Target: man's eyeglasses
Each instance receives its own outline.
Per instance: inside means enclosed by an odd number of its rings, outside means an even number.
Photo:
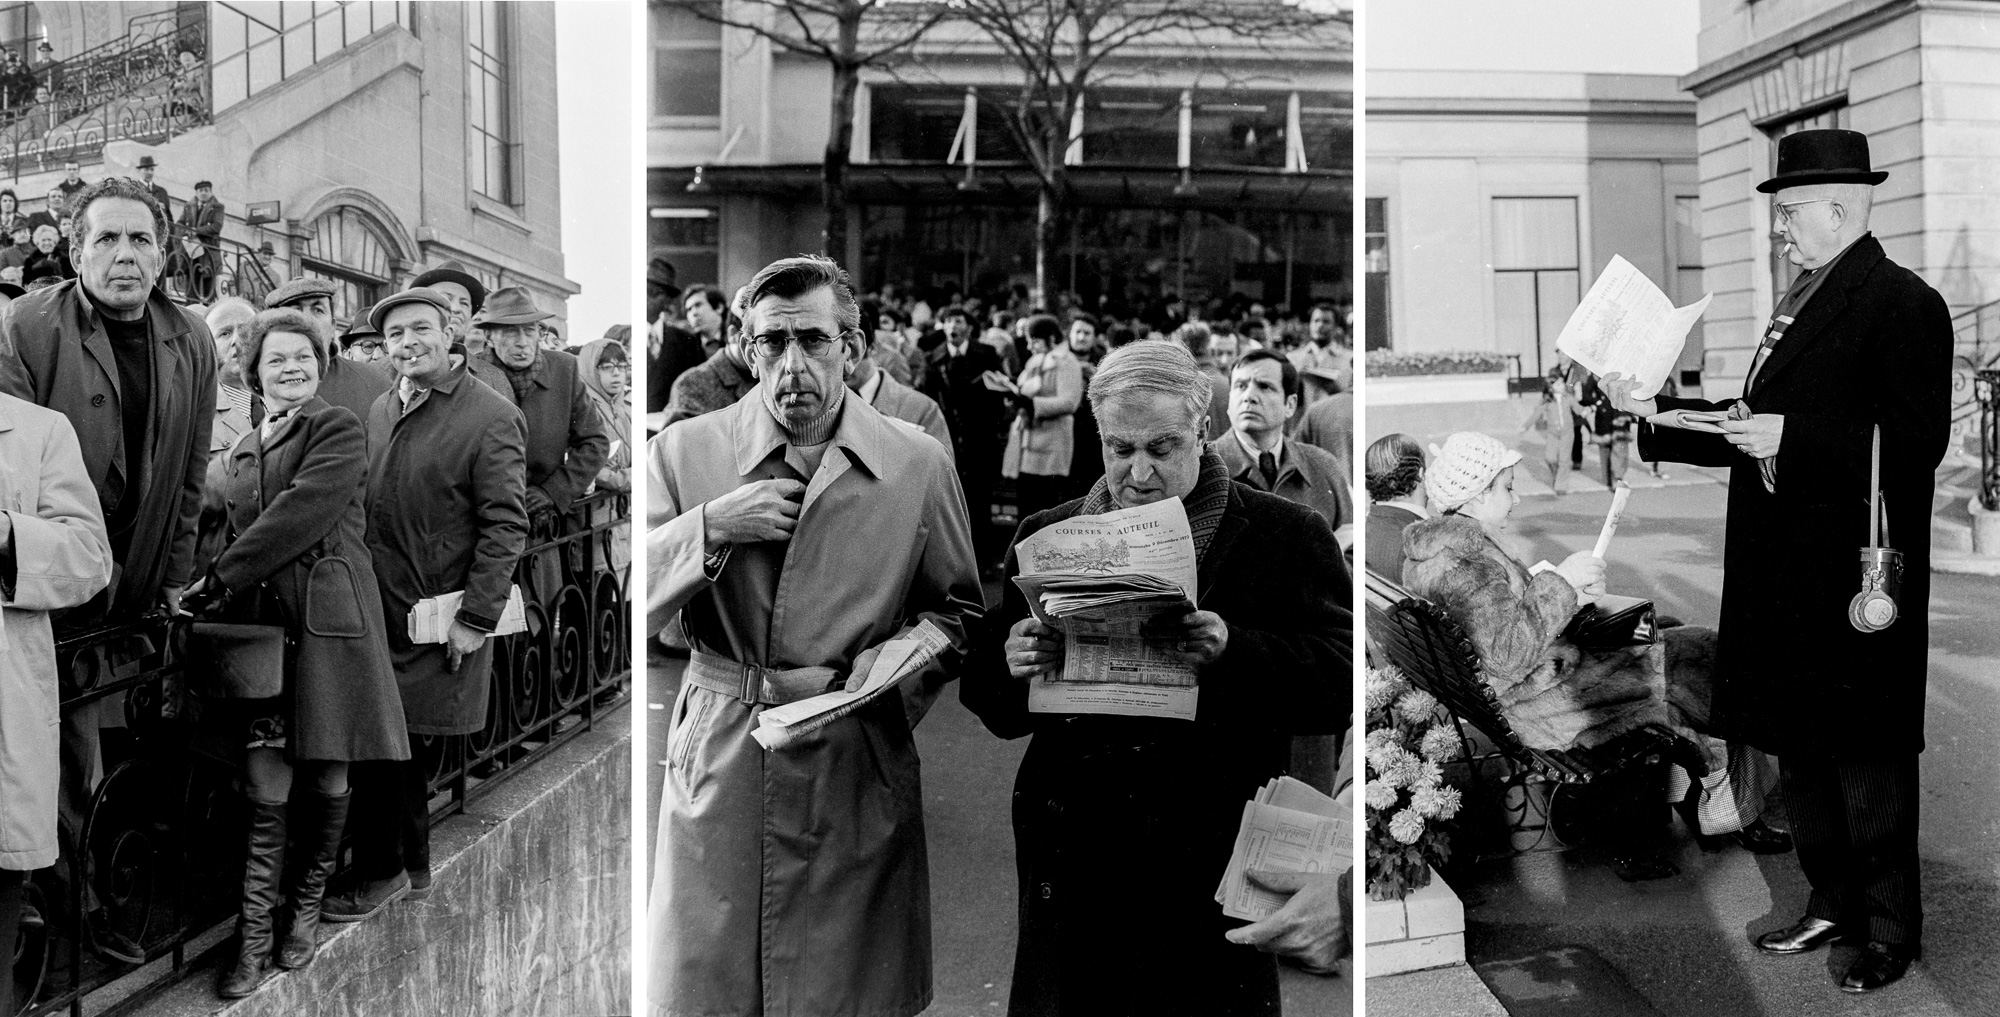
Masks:
[[[1800,206],[1821,202],[1831,202],[1835,199],[1825,198],[1819,198],[1777,203],[1774,206],[1775,214],[1774,218],[1780,224],[1787,224],[1791,222],[1795,215],[1794,209]]]
[[[749,344],[762,356],[774,360],[784,357],[788,344],[796,342],[806,357],[816,359],[823,357],[837,344],[845,333],[841,333],[833,336],[807,335],[792,337],[780,335],[771,335],[752,337]]]

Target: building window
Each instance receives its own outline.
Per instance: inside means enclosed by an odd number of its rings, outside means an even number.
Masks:
[[[1802,131],[1818,129],[1850,129],[1849,109],[1843,94],[1831,105],[1824,106],[1782,122],[1768,125],[1764,129],[1769,138],[1770,152],[1769,164],[1774,174],[1778,163],[1777,154],[1780,138]],[[1785,255],[1786,243],[1774,238],[1771,243],[1769,269],[1773,285],[1772,291],[1774,303],[1786,293],[1801,271],[1789,262]],[[1775,232],[1776,223],[1774,218],[1770,225]],[[1775,195],[1769,199],[1775,203]]]
[[[722,88],[722,26],[713,19],[721,15],[721,3],[714,0],[670,0],[651,4],[653,88],[652,113],[656,117],[688,121],[719,123]]]
[[[1699,197],[1693,196],[1677,196],[1675,200],[1676,221],[1675,238],[1675,289],[1673,300],[1678,307],[1697,301],[1704,289]],[[1697,320],[1692,327],[1680,361],[1681,365],[1693,365],[1682,370],[1682,384],[1699,384],[1699,369],[1704,357],[1705,343],[1703,321]]]
[[[675,266],[678,279],[683,288],[699,283],[719,284],[719,221],[716,209],[695,207],[654,207],[649,212],[648,249],[655,255],[663,256]]]
[[[215,110],[222,111],[308,68],[381,29],[396,25],[408,30],[413,25],[410,2],[277,3],[218,2],[212,7],[211,61]]]
[[[1580,299],[1580,280],[1577,199],[1563,198],[1493,198],[1492,234],[1495,301],[1495,327],[1498,352],[1518,356],[1522,373],[1540,377],[1557,363],[1555,342]]]
[[[385,294],[393,272],[391,249],[371,220],[355,208],[343,207],[330,211],[316,220],[303,252],[304,275],[334,282],[333,313],[343,327]]]
[[[508,55],[512,15],[508,4],[487,0],[467,5],[467,111],[469,162],[472,187],[478,193],[510,206],[516,203],[512,177],[514,162]]]
[[[1391,349],[1390,292],[1390,266],[1385,198],[1368,198],[1365,207],[1365,350]]]

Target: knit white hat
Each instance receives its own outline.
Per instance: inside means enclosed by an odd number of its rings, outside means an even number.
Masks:
[[[1425,472],[1425,488],[1434,509],[1442,513],[1458,508],[1488,488],[1501,472],[1521,461],[1522,455],[1489,435],[1476,432],[1460,432],[1449,435],[1442,448],[1434,444],[1429,446],[1431,461]]]

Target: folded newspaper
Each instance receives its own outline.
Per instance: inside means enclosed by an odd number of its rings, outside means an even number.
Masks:
[[[413,605],[408,613],[409,638],[413,644],[445,643],[451,622],[457,618],[464,591],[456,591],[435,597],[426,598]],[[526,618],[520,591],[518,585],[510,585],[509,594],[498,625],[491,635],[500,636],[526,631]]]
[[[1016,550],[1023,570],[1015,580],[1039,621],[1064,631],[1064,661],[1061,673],[1041,675],[1029,684],[1028,710],[1046,713],[1086,713],[1194,719],[1198,695],[1196,668],[1175,656],[1171,642],[1149,635],[1148,624],[1159,616],[1179,616],[1195,607],[1197,562],[1189,523],[1181,499],[1171,498],[1151,505],[1059,521],[1022,540]]]
[[[848,715],[897,687],[900,682],[929,666],[949,645],[949,639],[927,618],[909,632],[886,641],[864,681],[857,687],[829,693],[767,709],[760,714],[753,736],[766,750],[781,750],[839,718]]]
[[[1262,920],[1284,906],[1290,895],[1262,888],[1245,877],[1249,869],[1301,873],[1338,873],[1353,865],[1351,808],[1292,777],[1284,776],[1269,781],[1245,807],[1235,845],[1215,898],[1227,916],[1252,921]]]
[[[1713,296],[1707,294],[1689,306],[1676,309],[1658,286],[1622,257],[1615,254],[1570,316],[1557,341],[1557,348],[1598,377],[1614,372],[1640,381],[1633,398],[1648,399],[1657,394],[1679,359],[1690,329],[1701,317]]]

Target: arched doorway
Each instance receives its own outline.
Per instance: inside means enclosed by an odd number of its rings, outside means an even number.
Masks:
[[[392,290],[394,249],[383,226],[361,208],[338,205],[315,219],[301,259],[305,276],[326,279],[334,284],[333,311],[336,320],[345,327],[355,316]]]

